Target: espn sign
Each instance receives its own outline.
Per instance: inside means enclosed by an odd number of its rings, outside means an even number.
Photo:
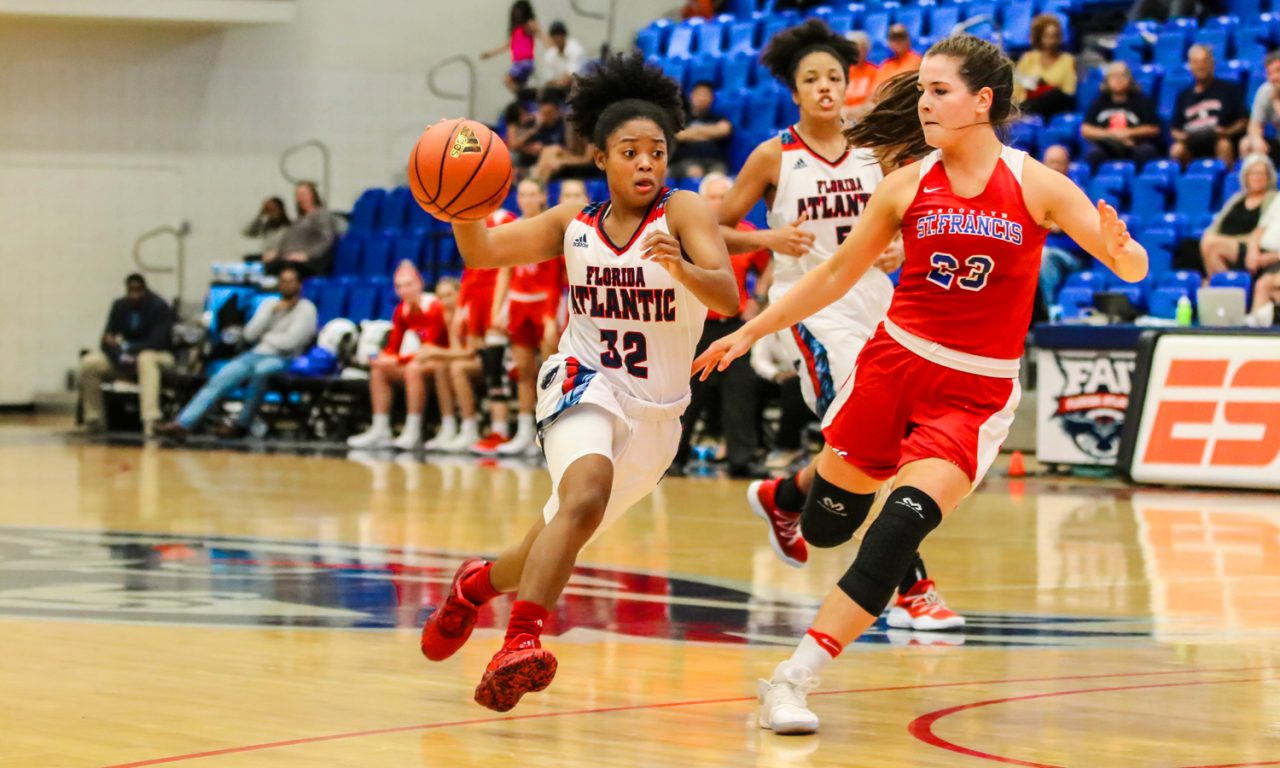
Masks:
[[[1125,438],[1129,475],[1136,482],[1280,489],[1280,334],[1162,334],[1155,339],[1141,392],[1135,390],[1134,405],[1141,410],[1136,416],[1130,409]]]

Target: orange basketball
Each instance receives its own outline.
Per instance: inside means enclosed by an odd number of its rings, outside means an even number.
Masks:
[[[483,220],[500,207],[507,195],[511,184],[512,165],[509,150],[503,141],[488,128],[479,122],[458,118],[437,123],[427,128],[415,146],[409,159],[408,174],[411,189],[418,204],[436,218],[449,222],[466,222]]]

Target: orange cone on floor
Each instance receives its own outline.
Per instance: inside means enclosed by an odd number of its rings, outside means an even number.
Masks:
[[[1025,463],[1023,452],[1015,450],[1011,456],[1008,471],[1008,476],[1012,478],[1020,478],[1026,476]]]

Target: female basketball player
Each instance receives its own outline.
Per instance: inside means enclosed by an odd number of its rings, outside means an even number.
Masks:
[[[538,423],[554,492],[524,540],[492,563],[473,558],[458,569],[449,598],[427,621],[421,640],[422,653],[434,661],[449,657],[466,641],[475,622],[477,607],[500,593],[518,591],[505,642],[489,664],[475,693],[476,702],[500,712],[513,708],[523,694],[544,689],[557,671],[554,655],[540,647],[539,634],[570,575],[579,550],[627,509],[650,493],[671,462],[680,436],[680,416],[689,401],[688,373],[708,307],[726,313],[736,310],[739,295],[715,219],[698,195],[663,188],[668,157],[684,118],[678,86],[635,55],[607,59],[593,74],[577,79],[570,101],[578,130],[594,139],[596,163],[607,175],[611,201],[584,208],[559,205],[545,213],[488,231],[482,224],[454,224],[454,232],[466,263],[483,267],[529,264],[565,256],[571,301],[570,319],[556,355],[545,362],[538,376]]]
[[[800,122],[753,150],[724,203],[720,217],[722,232],[731,253],[748,246],[774,248],[774,280],[768,292],[774,302],[805,274],[827,261],[858,219],[867,200],[889,170],[928,151],[926,144],[892,136],[879,137],[861,146],[849,146],[841,113],[847,73],[859,54],[857,46],[829,29],[821,20],[813,20],[775,35],[762,55],[762,62],[791,92],[800,112]],[[838,389],[851,373],[858,353],[887,313],[894,289],[886,274],[901,265],[901,248],[895,245],[840,299],[790,328],[802,356],[796,362],[806,403],[821,421]],[[772,548],[787,563],[800,568],[808,561],[806,540],[821,548],[844,543],[812,528],[800,533],[800,513],[814,473],[812,464],[788,478],[753,482],[748,489],[748,502],[754,512],[768,523]],[[928,579],[923,561],[917,556],[898,588],[899,598],[888,618],[890,626],[920,630],[950,629],[964,625],[964,619],[945,605]],[[733,227],[762,198],[769,206],[770,231],[740,233]],[[914,94],[905,95],[914,108]]]
[[[917,132],[936,150],[921,162],[890,173],[871,198],[861,219],[831,259],[802,277],[788,293],[736,333],[716,343],[695,361],[695,372],[722,369],[764,335],[800,322],[849,291],[900,231],[907,261],[887,317],[860,353],[852,378],[843,385],[826,420],[826,441],[803,512],[805,532],[813,525],[847,540],[865,517],[882,483],[897,475],[880,515],[867,530],[853,564],[830,593],[795,653],[760,684],[760,726],[784,733],[813,733],[819,721],[804,703],[822,668],[872,624],[909,568],[919,544],[981,480],[1007,434],[1019,396],[1018,368],[1037,284],[1041,252],[1049,224],[1055,224],[1127,282],[1141,280],[1147,272],[1146,251],[1132,239],[1113,208],[1100,200],[1095,210],[1073,182],[1002,143],[994,129],[1012,119],[1012,63],[993,45],[968,35],[948,37],[931,46],[918,73],[899,75],[886,86],[889,98],[918,88],[916,112],[877,109],[849,132],[855,147]]]

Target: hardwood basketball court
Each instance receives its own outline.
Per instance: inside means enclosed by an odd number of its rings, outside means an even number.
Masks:
[[[743,500],[746,483],[716,478],[673,478],[587,550],[545,643],[561,661],[554,685],[503,717],[473,704],[470,694],[505,625],[506,599],[486,610],[474,640],[453,660],[431,665],[417,651],[418,628],[464,555],[495,552],[522,532],[545,500],[549,480],[537,466],[219,450],[179,450],[67,440],[65,423],[8,418],[0,424],[0,618],[6,658],[0,672],[0,766],[834,766],[1232,766],[1280,764],[1280,496],[1177,492],[1057,478],[1008,481],[999,470],[924,546],[928,565],[945,598],[970,620],[962,634],[875,631],[836,662],[810,703],[823,722],[817,737],[780,737],[755,727],[754,683],[784,657],[857,547],[815,552],[809,568],[795,571],[776,559]]]

